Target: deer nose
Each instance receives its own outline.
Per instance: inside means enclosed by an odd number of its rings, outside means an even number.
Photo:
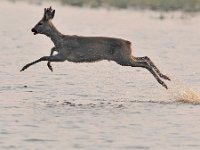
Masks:
[[[35,36],[37,33],[38,33],[36,29],[32,28],[34,29],[31,29],[31,30]]]

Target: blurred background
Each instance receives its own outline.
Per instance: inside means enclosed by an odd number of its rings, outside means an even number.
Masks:
[[[145,9],[155,10],[170,11],[179,10],[192,12],[200,10],[200,0],[54,0],[55,3],[55,1],[61,2],[62,4],[66,4],[74,6],[78,6],[82,7],[83,6],[98,7],[106,7],[125,8]],[[48,1],[48,0],[27,0],[28,1],[39,4],[43,2],[41,1]],[[10,0],[15,2],[21,0]],[[49,0],[50,1],[54,1],[53,0]]]

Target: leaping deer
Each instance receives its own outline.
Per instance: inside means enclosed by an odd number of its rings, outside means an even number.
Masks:
[[[123,66],[140,67],[144,68],[151,72],[157,81],[163,86],[167,89],[167,85],[160,79],[160,77],[166,80],[171,80],[168,76],[162,74],[159,70],[154,64],[149,57],[145,56],[146,57],[136,57],[132,56],[131,42],[123,39],[118,38],[104,37],[87,37],[72,35],[74,36],[68,35],[64,35],[57,30],[53,24],[52,20],[56,11],[51,8],[45,8],[43,18],[35,26],[31,31],[35,34],[43,34],[51,38],[55,46],[51,50],[50,56],[44,56],[37,60],[27,64],[20,70],[23,71],[32,65],[33,65],[42,61],[47,61],[47,65],[50,70],[53,71],[51,64],[51,62],[63,62],[66,60],[73,62],[79,63],[84,62],[94,62],[102,60],[114,61],[118,64]],[[57,50],[57,55],[52,54]]]

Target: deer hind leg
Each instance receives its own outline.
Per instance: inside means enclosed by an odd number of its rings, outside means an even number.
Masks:
[[[135,59],[139,61],[144,61],[148,63],[155,71],[160,77],[166,80],[170,80],[171,79],[167,76],[161,73],[160,71],[156,66],[151,60],[149,57],[145,56],[146,57],[136,57]]]
[[[26,70],[27,68],[33,65],[42,61],[57,62],[63,62],[65,60],[63,56],[58,54],[57,55],[51,56],[44,56],[39,59],[25,65],[21,70],[22,71]]]
[[[53,69],[50,61],[48,61],[47,64],[48,68],[53,72]],[[57,51],[55,47],[54,46],[51,50],[50,56],[52,56],[55,51]]]
[[[162,81],[154,70],[154,68],[148,63],[144,60],[143,59],[139,60],[133,57],[126,59],[129,61],[116,61],[117,63],[123,66],[139,67],[140,67],[147,69],[151,74],[152,72],[152,74],[158,82],[160,84],[167,89],[167,85]]]

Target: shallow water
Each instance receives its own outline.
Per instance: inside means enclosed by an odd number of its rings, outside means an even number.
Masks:
[[[45,55],[49,55],[50,50],[53,45],[49,39],[41,35],[34,36],[29,30],[42,18],[43,8],[51,4],[33,5],[21,2],[13,3],[2,1],[0,7],[0,16],[1,20],[0,27],[1,52],[0,69],[0,149],[31,149],[35,150],[42,149],[60,149],[107,150],[150,149],[154,150],[167,149],[196,150],[200,149],[200,115],[200,105],[195,105],[188,103],[177,102],[173,95],[160,86],[148,71],[138,68],[122,67],[113,62],[104,61],[91,64],[53,63],[54,73],[49,72],[45,62],[38,64],[21,73],[19,71],[23,65]],[[163,72],[175,78],[195,89],[199,89],[200,75],[199,62],[200,16],[188,17],[178,12],[166,16],[164,20],[158,20],[160,14],[147,11],[141,12],[126,10],[114,10],[79,8],[63,7],[58,4],[52,4],[56,11],[54,23],[62,33],[93,36],[111,36],[124,38],[132,41],[134,50],[133,55],[142,56],[148,55]],[[168,81],[169,88],[176,92],[182,91],[180,87],[174,88],[178,82],[173,81],[172,87]]]

